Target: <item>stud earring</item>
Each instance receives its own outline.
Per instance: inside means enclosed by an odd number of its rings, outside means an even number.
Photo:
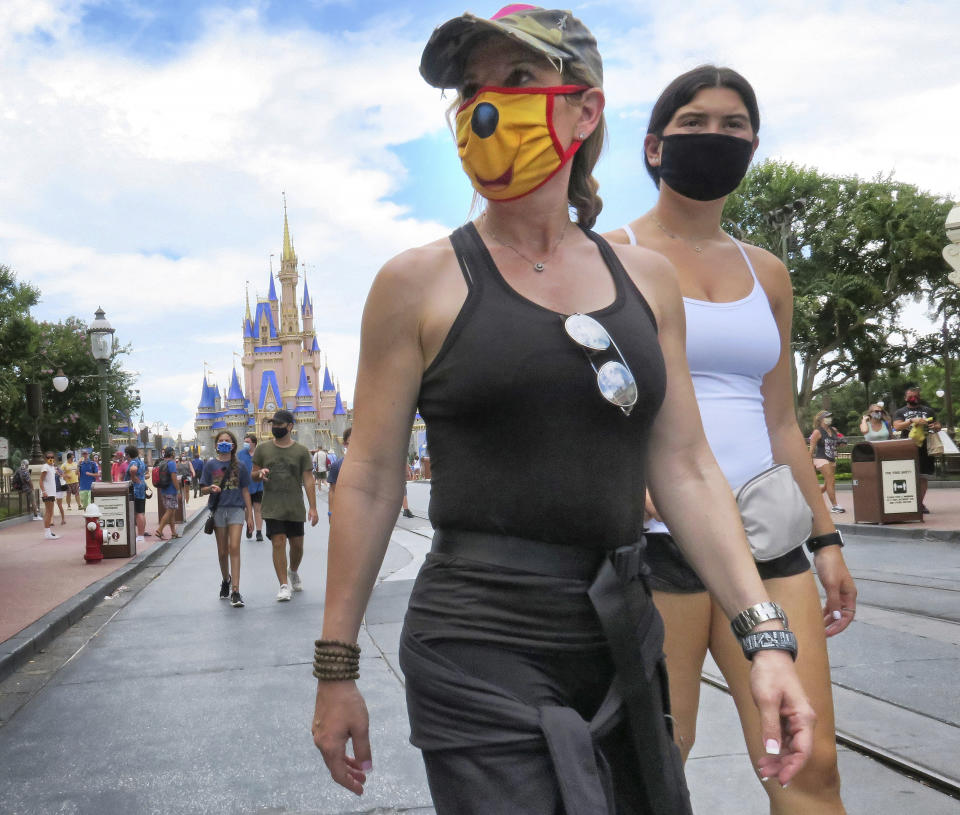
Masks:
[[[582,133],[582,132],[578,134],[578,140],[582,142],[583,141],[584,141],[586,137],[584,133]]]

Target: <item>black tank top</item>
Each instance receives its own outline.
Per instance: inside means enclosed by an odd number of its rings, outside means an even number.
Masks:
[[[835,461],[836,457],[837,435],[837,431],[832,428],[820,427],[821,434],[815,448],[814,458],[830,461]]]
[[[591,314],[613,336],[638,384],[638,402],[629,417],[602,397],[586,355],[564,332],[565,316],[527,300],[506,283],[472,223],[451,234],[469,293],[437,356],[423,375],[418,405],[426,425],[433,472],[429,516],[434,528],[472,530],[568,544],[609,549],[637,541],[642,532],[645,489],[644,466],[651,424],[663,399],[666,376],[653,313],[607,243],[592,231],[582,230],[597,246],[616,286],[615,302]],[[606,355],[594,360],[598,368],[607,359]]]

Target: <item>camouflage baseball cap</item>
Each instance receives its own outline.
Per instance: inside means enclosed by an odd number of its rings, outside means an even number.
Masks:
[[[579,63],[584,70],[586,78],[592,85],[601,86],[603,77],[602,63],[595,39],[586,26],[569,11],[545,9],[523,4],[513,4],[504,7],[490,19],[478,17],[468,12],[444,23],[435,29],[423,52],[420,67],[421,74],[430,85],[441,88],[454,88],[460,85],[467,57],[477,38],[485,34],[500,33],[529,48],[554,60]]]

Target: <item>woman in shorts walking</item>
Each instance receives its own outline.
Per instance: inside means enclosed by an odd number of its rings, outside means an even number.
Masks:
[[[237,440],[231,431],[223,430],[218,433],[215,442],[216,456],[207,461],[200,479],[202,494],[210,495],[208,506],[215,506],[213,513],[217,550],[222,579],[220,590],[220,599],[229,599],[233,607],[243,607],[244,603],[239,588],[241,531],[245,520],[252,526],[252,506],[249,490],[250,474],[246,467],[237,460]]]

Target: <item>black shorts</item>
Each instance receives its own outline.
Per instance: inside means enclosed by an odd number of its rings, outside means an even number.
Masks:
[[[303,538],[305,525],[304,522],[297,522],[285,520],[271,519],[265,519],[265,533],[268,538],[272,540],[275,535],[283,535],[289,538]]]
[[[42,501],[46,503],[51,503],[55,501],[55,497],[53,496],[44,496],[46,497],[42,497]]]
[[[263,495],[263,491],[261,490],[254,493],[250,493],[251,504],[258,504],[262,503]]]
[[[145,512],[146,498],[137,498],[135,497],[133,501],[135,514],[144,514]]]
[[[651,589],[671,593],[694,593],[706,591],[706,587],[686,560],[670,535],[665,533],[646,533],[646,559],[651,571],[649,582]],[[810,565],[802,545],[782,556],[769,561],[756,562],[757,569],[762,580],[798,575],[809,570]]]
[[[933,475],[935,472],[935,462],[934,457],[929,454],[924,447],[919,449],[918,454],[918,471],[920,475]]]

